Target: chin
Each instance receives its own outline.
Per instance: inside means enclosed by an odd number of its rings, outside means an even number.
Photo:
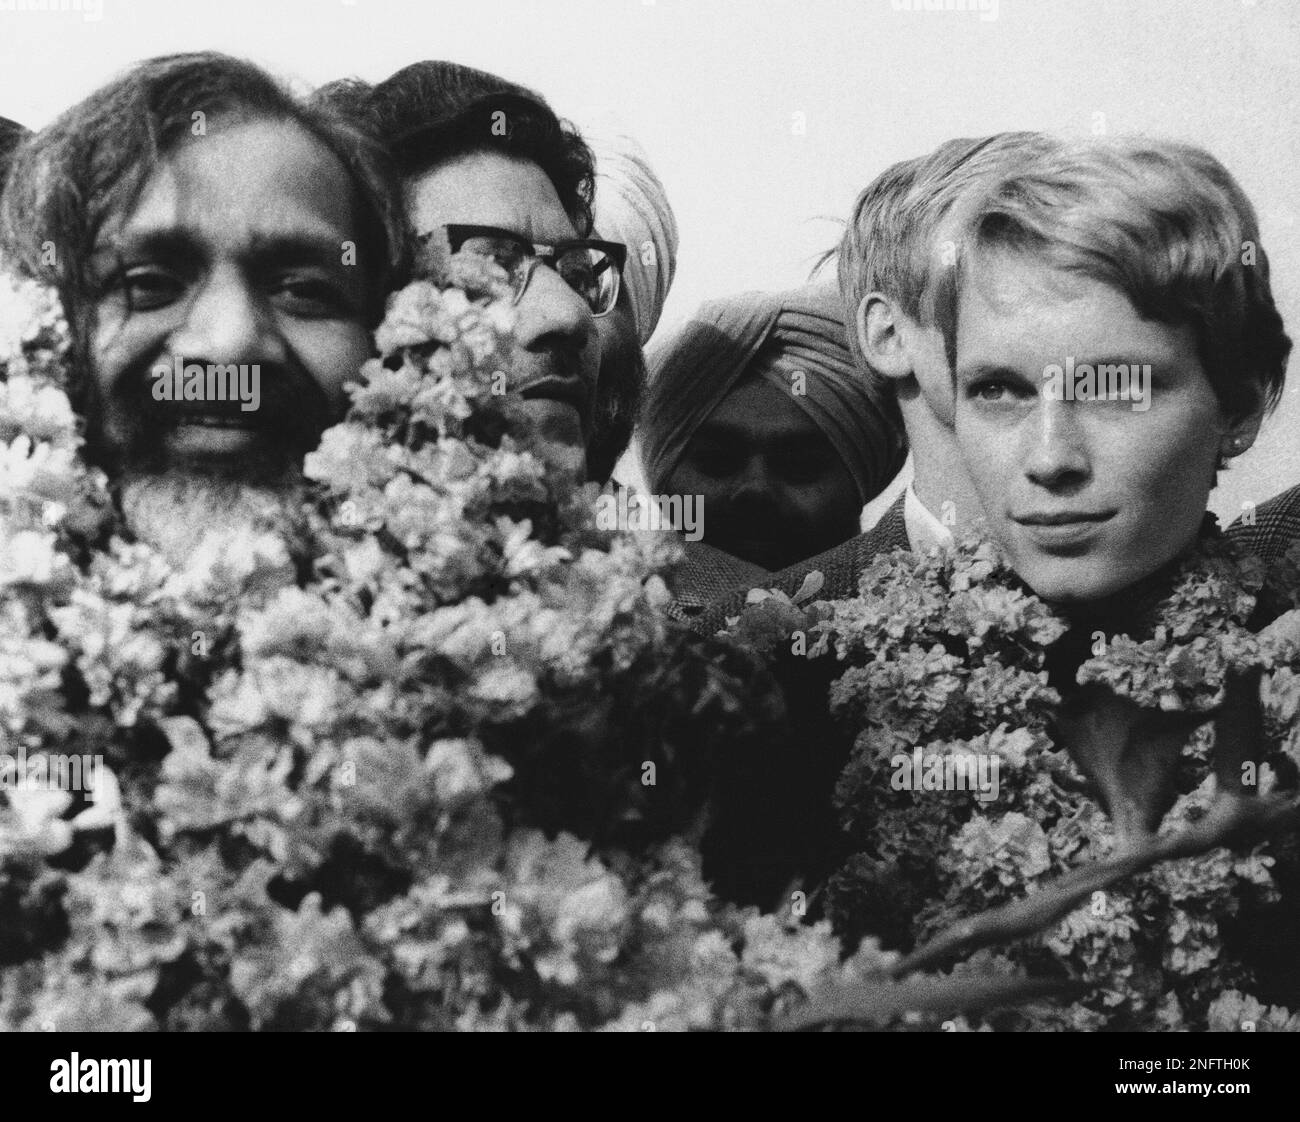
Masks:
[[[1105,600],[1121,592],[1143,578],[1150,570],[1129,570],[1102,556],[1088,556],[1077,558],[1035,558],[1026,563],[1014,562],[1015,570],[1036,595],[1048,602],[1065,606],[1080,606]]]
[[[549,399],[525,399],[524,410],[534,421],[536,435],[547,441],[585,449],[584,424],[579,411],[569,404]]]

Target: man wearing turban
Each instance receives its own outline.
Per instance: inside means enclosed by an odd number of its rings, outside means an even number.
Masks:
[[[678,239],[676,220],[665,191],[640,144],[611,118],[583,134],[596,159],[594,226],[597,236],[626,245],[628,254],[618,301],[612,313],[597,321],[600,356],[592,434],[587,447],[587,478],[603,483],[610,479],[619,458],[628,447],[645,389],[646,373],[643,346],[652,338],[674,277]]]
[[[717,583],[750,566],[773,572],[841,543],[857,534],[861,508],[884,489],[902,467],[907,445],[895,403],[857,371],[848,347],[841,302],[834,284],[816,284],[782,294],[749,293],[706,303],[677,334],[650,352],[650,386],[641,436],[644,473],[654,495],[703,495],[703,542],[711,552],[690,551],[674,591],[686,611],[717,592]]]

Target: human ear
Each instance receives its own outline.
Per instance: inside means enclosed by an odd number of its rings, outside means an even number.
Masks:
[[[1256,399],[1246,411],[1229,420],[1220,440],[1220,462],[1224,463],[1248,450],[1256,440],[1264,417],[1264,403],[1261,395],[1256,395]]]
[[[894,379],[902,379],[912,375],[913,369],[911,358],[904,343],[901,314],[893,300],[879,292],[870,292],[858,304],[854,327],[863,356],[869,365],[883,376]]]

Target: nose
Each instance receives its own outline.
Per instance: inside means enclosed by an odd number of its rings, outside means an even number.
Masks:
[[[273,364],[284,359],[283,341],[274,327],[269,311],[257,292],[236,269],[218,269],[206,278],[188,305],[183,322],[172,334],[171,345],[175,353],[186,361],[203,361],[220,364],[258,363]]]
[[[585,302],[552,268],[539,263],[535,266],[517,309],[516,338],[522,348],[529,351],[542,351],[558,346],[581,350],[595,337],[595,322]]]
[[[1044,398],[1040,400],[1034,414],[1025,419],[1025,435],[1024,471],[1027,477],[1040,486],[1054,490],[1068,489],[1085,482],[1091,473],[1086,431],[1079,415],[1077,402],[1059,401]]]
[[[748,457],[743,468],[735,478],[731,494],[731,504],[740,510],[767,507],[775,505],[776,499],[773,486],[773,480],[765,456],[756,454]]]

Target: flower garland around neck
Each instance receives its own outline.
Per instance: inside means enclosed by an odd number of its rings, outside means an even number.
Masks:
[[[905,964],[923,969],[951,963],[955,952],[976,952],[957,968],[1026,973],[1079,987],[1075,1000],[1040,1003],[989,1018],[993,1027],[1025,1029],[1300,1029],[1290,991],[1251,949],[1266,946],[1283,885],[1299,886],[1294,799],[1300,763],[1300,612],[1290,612],[1259,635],[1246,627],[1265,577],[1261,563],[1220,539],[1208,538],[1170,573],[1163,598],[1132,607],[1128,634],[1107,634],[1060,614],[1020,583],[996,546],[968,539],[951,551],[882,554],[867,567],[856,599],[815,603],[816,577],[792,600],[779,593],[754,594],[729,634],[775,657],[838,658],[829,704],[854,740],[834,795],[847,855],[820,892],[821,905],[844,937],[877,936],[885,945],[911,949]],[[981,920],[955,938],[956,925],[978,914]]]

